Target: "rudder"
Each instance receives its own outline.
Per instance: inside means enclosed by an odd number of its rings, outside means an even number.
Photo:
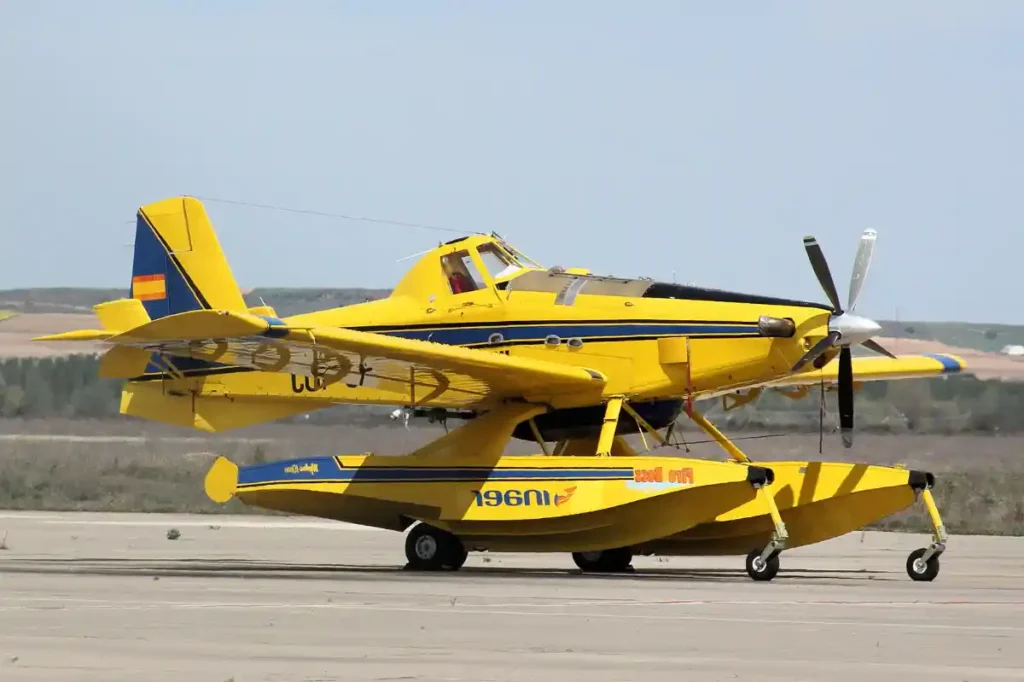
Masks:
[[[141,301],[151,319],[193,310],[208,309],[246,311],[247,307],[202,203],[192,197],[176,197],[145,205],[138,210],[130,297]]]

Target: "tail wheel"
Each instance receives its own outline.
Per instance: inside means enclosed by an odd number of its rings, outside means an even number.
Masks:
[[[762,559],[762,550],[755,549],[748,554],[746,560],[746,571],[751,578],[756,581],[771,581],[777,574],[780,567],[779,554],[774,552],[768,560]]]
[[[405,551],[408,562],[408,567],[417,570],[426,570],[435,571],[444,569],[457,570],[462,567],[468,557],[468,553],[458,538],[449,532],[438,529],[423,523],[419,523],[407,535],[405,545]]]
[[[584,572],[624,572],[630,568],[633,555],[629,549],[622,548],[608,550],[584,552],[573,552],[572,557],[577,566]]]

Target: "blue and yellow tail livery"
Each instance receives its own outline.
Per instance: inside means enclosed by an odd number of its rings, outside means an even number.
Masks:
[[[131,288],[131,297],[141,301],[152,319],[195,310],[214,309],[246,311],[245,303],[202,203],[190,196],[162,201],[143,207],[138,210]]]

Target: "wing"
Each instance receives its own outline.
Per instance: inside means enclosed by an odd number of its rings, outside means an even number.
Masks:
[[[353,387],[377,388],[405,393],[413,405],[429,400],[438,406],[479,407],[517,398],[553,403],[558,396],[600,394],[606,378],[598,372],[573,365],[510,356],[490,351],[464,348],[340,328],[291,326],[280,319],[238,312],[200,310],[166,316],[122,332],[83,330],[43,337],[39,340],[101,340],[114,345],[109,354],[117,354],[117,362],[131,364],[127,356],[135,353],[135,368],[147,366],[154,352],[165,362],[164,371],[184,376],[197,363],[211,369],[237,367],[319,378],[329,384],[341,381]]]
[[[959,357],[946,354],[921,354],[901,356],[896,358],[880,357],[857,357],[852,360],[854,382],[869,381],[880,381],[925,378],[960,373],[966,369],[966,363]],[[799,372],[786,377],[762,385],[774,387],[817,385],[823,381],[827,384],[837,383],[839,360],[832,360],[820,370],[812,369]]]

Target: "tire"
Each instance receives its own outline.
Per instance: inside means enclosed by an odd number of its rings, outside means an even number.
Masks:
[[[406,536],[405,551],[408,562],[408,567],[414,570],[435,571],[444,569],[457,570],[465,563],[468,555],[460,540],[452,534],[420,522]]]
[[[601,560],[604,552],[598,551],[590,552],[573,552],[572,557],[577,566],[584,572],[600,572]]]
[[[910,553],[907,559],[906,568],[908,575],[915,581],[923,581],[928,582],[933,581],[938,574],[940,569],[939,556],[935,555],[930,558],[927,563],[922,565],[921,559],[927,551],[924,547]]]
[[[620,548],[616,549],[587,552],[573,552],[572,557],[577,566],[584,572],[596,572],[607,573],[624,572],[630,569],[633,556],[629,549]]]
[[[755,549],[748,554],[746,560],[746,571],[751,578],[756,581],[771,581],[777,574],[780,567],[779,554],[775,552],[768,560],[762,564],[761,559],[762,550]]]
[[[457,537],[451,534],[447,534],[448,545],[446,549],[445,566],[453,571],[459,570],[464,564],[468,557],[468,552]]]

